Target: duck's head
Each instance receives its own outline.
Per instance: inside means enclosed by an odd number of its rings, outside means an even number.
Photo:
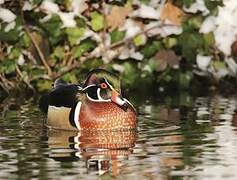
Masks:
[[[130,107],[135,111],[135,110],[131,103],[121,95],[121,90],[120,79],[115,75],[103,69],[98,69],[91,71],[88,75],[86,80],[83,86],[82,91],[85,96],[89,101],[98,102],[113,102],[125,111]]]

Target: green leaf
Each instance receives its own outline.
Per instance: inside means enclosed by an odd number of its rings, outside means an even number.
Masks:
[[[179,85],[181,89],[186,89],[190,88],[190,84],[192,77],[192,73],[191,72],[187,72],[185,73],[180,73],[179,76]]]
[[[53,15],[50,20],[47,20],[49,21],[43,23],[42,25],[41,23],[42,28],[45,29],[47,34],[48,34],[49,40],[52,44],[56,44],[57,43],[63,38],[61,29],[62,23],[60,17],[56,15]]]
[[[208,0],[204,0],[206,6],[211,12],[211,14],[215,14],[218,10],[218,7],[223,5],[223,1],[219,0],[213,1]]]
[[[25,33],[21,36],[19,43],[20,41],[20,44],[24,47],[28,48],[31,44],[31,40],[29,36]]]
[[[202,35],[195,31],[190,31],[192,32],[184,32],[178,39],[178,45],[181,50],[181,52],[184,58],[190,62],[194,61],[196,57],[197,52],[203,49],[203,45],[204,43]]]
[[[94,58],[96,59],[90,59],[86,61],[83,63],[83,67],[85,67],[85,68],[90,70],[98,68],[102,65],[103,65],[103,63],[102,59]]]
[[[96,43],[93,41],[89,39],[83,41],[80,43],[81,44],[73,48],[72,53],[74,58],[80,58],[83,53],[87,52],[95,48],[96,47]]]
[[[177,45],[177,39],[172,37],[166,37],[168,38],[164,38],[162,42],[163,42],[166,48],[169,49]]]
[[[141,49],[141,51],[144,55],[145,58],[149,58],[153,56],[157,53],[158,50],[162,49],[162,43],[159,41],[154,41],[150,42],[146,42],[148,43]]]
[[[5,42],[3,41],[8,42],[8,41],[10,42],[14,42],[18,40],[19,38],[19,31],[15,28],[11,30],[8,32],[6,32],[4,31],[5,27],[3,24],[6,24],[4,23],[1,24],[0,33],[0,41]]]
[[[140,46],[145,44],[145,41],[143,35],[140,35],[136,36],[133,40],[133,41],[135,45],[136,46]]]
[[[104,28],[104,19],[103,15],[95,11],[91,13],[91,20],[92,18],[91,23],[92,28],[94,31],[98,31]]]
[[[41,92],[46,91],[52,88],[52,81],[44,79],[42,80],[38,80],[36,84],[36,86],[39,92],[40,91]]]
[[[204,53],[206,54],[210,54],[210,50],[212,46],[213,48],[215,41],[214,36],[212,32],[208,33],[203,35],[204,41]]]
[[[122,40],[125,36],[125,31],[113,30],[110,34],[111,39],[111,43],[114,43]]]
[[[54,50],[54,51],[52,55],[52,57],[55,57],[59,59],[63,59],[65,54],[64,52],[64,48],[60,46],[57,46]]]
[[[11,50],[10,54],[8,56],[9,59],[13,59],[14,60],[19,58],[17,57],[19,57],[21,53],[21,49],[16,47],[13,47]]]
[[[196,0],[183,0],[183,3],[185,7],[189,8],[195,1]]]
[[[219,70],[220,69],[225,69],[226,67],[225,63],[222,61],[213,61],[212,63],[215,68]]]
[[[1,73],[10,74],[14,72],[15,72],[15,61],[13,60],[7,59],[3,61],[2,61],[0,65],[0,71]]]
[[[76,83],[77,82],[77,78],[75,74],[71,73],[67,73],[69,74],[65,74],[62,78],[63,81],[72,83]]]
[[[77,44],[77,43],[79,39],[80,38],[84,35],[85,31],[85,28],[80,28],[74,27],[76,28],[66,28],[65,31],[66,35],[67,33],[68,41],[69,41],[71,45],[73,45]]]
[[[137,72],[136,65],[133,64],[128,62],[126,62],[122,65],[124,66],[123,79],[123,84],[128,87],[130,85],[135,83],[138,78],[138,74]]]

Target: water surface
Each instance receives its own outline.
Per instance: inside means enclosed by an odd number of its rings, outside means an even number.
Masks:
[[[161,100],[134,102],[137,106],[139,114],[138,119],[138,132],[127,131],[121,132],[91,132],[83,133],[64,131],[49,130],[43,126],[44,116],[38,109],[37,102],[33,99],[7,98],[1,103],[0,132],[0,179],[77,179],[81,178],[88,179],[111,179],[115,178],[122,179],[182,179],[186,178],[197,179],[237,179],[237,114],[235,111],[237,108],[237,101],[236,97],[224,97],[220,95],[214,95],[206,97],[194,97],[188,96],[168,97]]]

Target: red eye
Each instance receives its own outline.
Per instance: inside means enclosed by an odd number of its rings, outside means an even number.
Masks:
[[[108,87],[106,83],[101,83],[100,87],[101,85],[101,88],[106,89]]]

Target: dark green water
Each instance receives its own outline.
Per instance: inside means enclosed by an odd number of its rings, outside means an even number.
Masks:
[[[236,97],[223,97],[219,95],[214,95],[207,97],[198,97],[194,98],[189,96],[175,97],[167,97],[163,101],[155,100],[151,103],[149,100],[136,103],[139,114],[138,119],[139,124],[138,128],[138,132],[97,132],[86,134],[75,132],[59,131],[47,130],[42,123],[45,118],[38,109],[36,102],[32,99],[25,100],[24,98],[20,99],[8,98],[1,103],[0,132],[0,179],[111,179],[115,178],[122,179],[226,179],[237,179],[237,116],[234,112],[237,107],[237,101]],[[108,149],[104,148],[109,145],[120,149]]]

